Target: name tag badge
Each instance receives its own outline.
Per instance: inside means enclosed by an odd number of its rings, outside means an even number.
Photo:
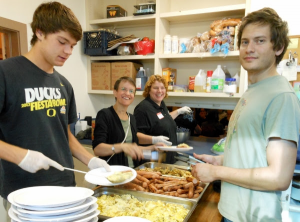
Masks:
[[[157,115],[159,119],[163,119],[164,117],[162,113],[160,112],[158,113],[157,114]]]

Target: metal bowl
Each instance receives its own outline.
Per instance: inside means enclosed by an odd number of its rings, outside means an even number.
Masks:
[[[179,144],[184,143],[188,140],[190,136],[190,132],[189,131],[187,132],[179,132],[175,133],[177,134],[177,143]]]

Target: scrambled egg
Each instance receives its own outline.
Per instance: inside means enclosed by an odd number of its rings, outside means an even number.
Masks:
[[[144,218],[149,220],[153,222],[182,222],[188,213],[190,211],[183,206],[179,204],[168,203],[161,201],[140,201],[136,198],[129,194],[124,195],[112,195],[114,196],[107,195],[103,195],[97,198],[98,209],[100,210],[100,214],[106,216],[110,217],[121,216],[134,216]]]
[[[120,183],[132,177],[133,175],[133,173],[131,172],[124,172],[126,173],[118,172],[119,171],[115,172],[111,175],[106,178],[112,183]]]

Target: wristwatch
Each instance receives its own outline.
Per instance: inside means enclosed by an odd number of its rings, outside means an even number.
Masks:
[[[113,153],[114,155],[115,153],[115,149],[114,144],[111,148],[111,149]]]

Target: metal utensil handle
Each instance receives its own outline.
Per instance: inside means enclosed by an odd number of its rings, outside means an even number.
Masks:
[[[77,172],[85,174],[88,173],[88,172],[77,170],[65,167],[63,168],[66,170],[68,170]]]
[[[192,156],[189,156],[189,158],[195,161],[202,163],[206,163],[206,162],[198,159]]]

